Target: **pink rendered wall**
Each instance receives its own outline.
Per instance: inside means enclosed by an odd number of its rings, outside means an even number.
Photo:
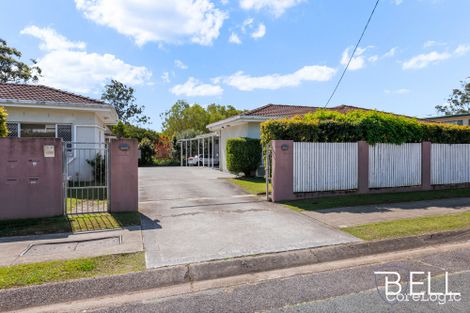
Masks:
[[[110,142],[110,166],[110,212],[138,212],[138,142],[134,139],[117,139]]]
[[[60,139],[46,138],[0,138],[0,220],[47,217],[63,215],[63,206],[62,143]],[[50,154],[46,158],[44,150],[45,146],[54,151],[54,155]]]
[[[293,192],[293,140],[276,140],[272,142],[272,201],[275,202],[285,200],[295,199],[295,196]]]

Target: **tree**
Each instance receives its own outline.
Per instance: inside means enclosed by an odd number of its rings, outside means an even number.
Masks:
[[[15,48],[8,46],[6,41],[0,38],[0,83],[5,83],[9,82],[16,83],[26,83],[30,81],[34,82],[38,81],[42,71],[37,65],[37,62],[33,59],[31,60],[32,64],[31,66],[19,60],[23,54]]]
[[[185,100],[178,100],[170,109],[161,115],[163,122],[162,129],[163,127],[163,133],[171,138],[185,130],[192,129],[204,133],[208,133],[206,126],[211,123],[236,115],[241,113],[242,111],[235,109],[232,105],[224,106],[225,105],[210,104],[205,110],[201,105],[197,104],[189,105]]]
[[[123,123],[128,124],[135,123],[140,124],[144,124],[150,122],[150,118],[142,113],[146,107],[135,104],[134,89],[116,80],[111,80],[111,82],[105,86],[105,90],[102,94],[101,99],[106,102],[114,106],[119,118]]]
[[[460,82],[461,84],[461,89],[453,89],[452,93],[449,97],[446,104],[442,105],[438,105],[435,107],[438,112],[447,115],[470,113],[470,77],[465,80]]]
[[[5,137],[8,135],[8,131],[6,122],[7,120],[7,113],[3,107],[0,107],[0,138]]]

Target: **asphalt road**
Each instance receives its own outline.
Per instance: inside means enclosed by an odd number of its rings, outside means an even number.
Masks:
[[[392,261],[374,262],[374,264],[356,266],[274,278],[235,284],[231,286],[221,286],[193,292],[185,292],[164,296],[153,296],[149,294],[144,300],[137,295],[128,295],[129,299],[121,303],[116,300],[98,300],[85,307],[81,305],[79,309],[73,305],[60,308],[60,312],[129,312],[133,313],[144,312],[259,312],[377,312],[469,312],[470,304],[470,242],[465,245],[449,250],[430,249],[424,254],[404,254],[403,258],[397,258]],[[432,272],[431,292],[443,292],[445,288],[444,272],[449,271],[448,291],[461,293],[461,301],[442,304],[427,302],[403,302],[391,305],[383,300],[383,281],[377,280],[374,271],[390,271],[397,270],[405,277],[409,271]]]

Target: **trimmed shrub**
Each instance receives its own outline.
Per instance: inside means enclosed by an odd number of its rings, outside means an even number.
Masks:
[[[244,138],[232,138],[227,140],[226,149],[226,157],[227,167],[230,172],[237,174],[242,173],[246,176],[251,176],[252,172],[256,170],[259,165],[261,161],[262,147],[259,139],[257,139],[242,137]]]
[[[270,120],[261,124],[261,137],[264,145],[272,140],[293,140],[299,142],[356,142],[362,140],[366,141],[370,144],[381,143],[390,143],[394,144],[411,143],[426,141],[437,143],[447,143],[451,144],[470,143],[470,127],[449,124],[428,122],[413,118],[375,111],[356,110],[345,113],[323,110],[289,119]]]
[[[7,118],[7,113],[3,107],[0,107],[0,138],[5,137],[8,135],[8,131],[6,122]]]
[[[139,160],[139,166],[152,166],[154,162],[155,148],[154,143],[148,138],[143,138],[140,142],[139,144],[139,148],[141,152],[141,157]]]

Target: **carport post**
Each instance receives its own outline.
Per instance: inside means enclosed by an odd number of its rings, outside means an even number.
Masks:
[[[189,144],[190,144],[189,153],[190,157],[192,157],[192,139],[190,139]]]
[[[198,159],[197,164],[198,168],[199,167],[199,163],[200,147],[200,141],[201,140],[197,139],[197,157],[198,155],[197,161]]]
[[[185,165],[188,166],[188,157],[187,153],[188,155],[187,151],[188,149],[187,140],[185,140]]]
[[[214,136],[211,137],[212,141],[212,168],[214,168]]]
[[[204,164],[205,148],[205,140],[206,139],[202,138],[202,165],[204,168]]]
[[[181,140],[180,143],[180,166],[183,166],[183,145]]]

